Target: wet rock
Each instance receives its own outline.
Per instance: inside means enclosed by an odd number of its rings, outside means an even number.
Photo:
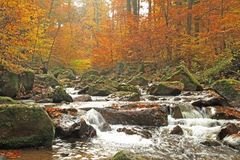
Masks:
[[[180,119],[184,117],[183,116],[181,110],[178,106],[174,106],[176,107],[172,107],[170,108],[171,112],[171,116],[176,119]]]
[[[223,139],[223,142],[224,144],[229,146],[240,151],[240,133],[236,134],[233,134],[228,136]]]
[[[179,81],[183,83],[184,85],[184,90],[187,91],[202,91],[203,89],[203,88],[199,82],[197,80],[194,75],[190,73],[188,69],[184,66],[183,65],[178,67],[176,72],[169,78],[166,80],[171,81]]]
[[[229,120],[234,119],[240,119],[240,111],[234,108],[230,107],[215,106],[213,107],[206,107],[211,109],[211,112],[209,114],[210,118],[215,119],[225,119]]]
[[[42,146],[51,147],[54,136],[54,128],[53,124],[51,120],[45,111],[40,107],[36,105],[16,104],[12,104],[10,105],[0,105],[0,148],[11,149],[29,147],[37,147]]]
[[[190,104],[186,103],[179,103],[174,107],[179,107],[181,111],[183,118],[202,118],[204,117],[201,112],[202,111],[197,110],[197,108],[196,108]]]
[[[154,84],[149,87],[147,92],[151,95],[160,96],[175,96],[181,94],[181,92],[183,89],[183,84],[180,82],[161,82],[157,84]]]
[[[0,95],[0,104],[17,104],[18,102],[9,97],[1,97]]]
[[[117,131],[119,132],[123,132],[129,135],[138,135],[144,138],[148,139],[152,137],[152,135],[149,131],[144,129],[138,128],[134,127],[136,128],[127,128],[123,127],[125,128],[118,128]]]
[[[215,82],[212,86],[212,88],[218,92],[221,95],[228,100],[231,105],[236,107],[240,107],[240,81],[239,81],[232,79],[223,79]]]
[[[77,117],[75,116],[79,115],[80,115],[80,116],[85,114],[86,112],[82,110],[79,110],[79,111],[74,108],[68,108],[66,109],[58,108],[55,106],[50,106],[46,105],[45,108],[46,106],[46,110],[49,116],[54,119],[54,118],[58,118],[59,117],[63,114],[65,114],[73,116]]]
[[[113,160],[149,160],[153,158],[149,158],[142,156],[139,155],[131,152],[125,151],[121,151],[117,153],[116,153],[113,158],[110,159]]]
[[[183,135],[184,133],[182,129],[178,124],[177,126],[172,129],[170,133],[171,134],[179,135]]]
[[[201,107],[214,106],[227,106],[228,104],[228,103],[225,98],[224,98],[218,94],[213,91],[208,91],[210,95],[210,97],[205,99],[200,99],[193,102],[192,103],[193,106]]]
[[[88,125],[84,119],[77,119],[69,115],[67,115],[63,114],[59,119],[55,120],[56,134],[57,137],[64,138],[78,138],[82,140],[88,140],[88,139],[93,137],[96,136],[96,130],[90,125]]]
[[[128,83],[133,85],[146,86],[148,85],[148,82],[144,77],[140,76],[134,76]]]
[[[118,91],[120,92],[116,92],[108,96],[108,98],[112,99],[112,98],[119,101],[140,101],[140,94],[135,92],[130,92],[122,91]]]
[[[104,108],[96,108],[97,111],[102,114],[102,115],[107,122],[111,124],[115,124],[132,125],[151,126],[165,126],[168,124],[167,115],[163,108],[155,108],[135,109],[131,109],[129,110]]]
[[[72,97],[68,94],[66,92],[63,88],[64,87],[58,87],[54,90],[53,94],[52,99],[53,97],[53,103],[60,103],[64,101],[65,102],[73,102],[73,101]]]
[[[90,95],[81,95],[75,98],[74,99],[75,102],[87,102],[92,101],[92,99]]]
[[[220,146],[221,144],[219,141],[215,140],[207,139],[207,140],[200,142],[202,144],[206,146],[210,146],[208,147],[213,146]]]
[[[227,136],[234,134],[237,134],[240,130],[240,128],[234,124],[232,123],[228,123],[224,126],[223,126],[217,136],[217,139],[222,140]]]

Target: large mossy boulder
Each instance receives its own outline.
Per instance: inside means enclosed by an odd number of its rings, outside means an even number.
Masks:
[[[127,151],[119,151],[119,152],[115,154],[113,158],[110,159],[112,160],[149,160],[152,158],[148,158],[134,153]]]
[[[190,73],[188,69],[184,66],[180,66],[176,69],[178,70],[171,76],[166,80],[169,81],[179,81],[183,83],[184,85],[184,90],[187,91],[202,91],[203,89],[203,88],[199,82],[198,81],[193,74]]]
[[[0,95],[0,104],[17,104],[18,102],[9,97],[1,97]]]
[[[40,146],[51,147],[55,132],[53,124],[47,113],[41,107],[33,105],[15,104],[9,105],[0,105],[0,148],[5,149],[13,149],[29,147],[38,147]]]
[[[184,84],[178,81],[173,81],[175,82],[159,82],[161,83],[151,85],[148,89],[148,93],[151,95],[160,96],[175,96],[181,94],[181,93],[184,88]]]
[[[144,77],[140,76],[134,76],[128,83],[133,85],[146,86],[148,85],[148,79],[147,81]]]
[[[239,81],[232,79],[223,79],[215,82],[212,86],[212,88],[216,91],[222,96],[227,99],[230,104],[231,105],[236,107],[240,107],[240,81]]]
[[[38,74],[40,75],[36,75],[35,83],[43,86],[49,87],[53,87],[60,86],[60,84],[56,78],[52,75],[48,74]]]
[[[110,86],[98,84],[93,85],[89,86],[89,87],[86,93],[92,96],[107,96],[111,94],[115,91],[116,91],[115,88],[110,87]]]
[[[52,97],[53,101],[53,103],[60,103],[64,101],[65,102],[73,102],[73,101],[72,97],[68,94],[67,93],[64,89],[63,87],[56,87],[56,88],[53,93]]]
[[[0,96],[16,97],[19,89],[19,79],[18,74],[5,70],[0,70]]]
[[[19,76],[20,84],[24,87],[25,91],[29,92],[30,91],[33,89],[34,82],[35,76],[34,72],[29,70],[30,71],[25,71],[20,74]]]

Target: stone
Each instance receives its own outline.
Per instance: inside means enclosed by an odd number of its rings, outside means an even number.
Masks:
[[[223,143],[228,146],[237,150],[240,151],[240,133],[236,134],[233,134],[228,136],[223,139]]]
[[[147,81],[144,77],[140,76],[134,76],[128,83],[132,85],[147,86],[148,84],[148,79]]]
[[[178,124],[177,126],[172,129],[170,133],[171,134],[179,135],[183,135],[184,133],[182,129]]]
[[[213,119],[223,119],[227,120],[238,119],[239,121],[240,117],[240,111],[234,108],[230,107],[214,106],[212,107],[207,107],[208,110],[208,108],[212,111],[209,113],[209,117]]]
[[[139,93],[139,89],[136,87],[130,84],[122,83],[118,85],[117,88],[118,92],[119,91],[134,92]]]
[[[183,117],[180,107],[176,106],[174,107],[172,107],[170,108],[171,112],[171,116],[176,119],[180,119],[183,118]]]
[[[131,128],[127,128],[123,127],[125,128],[119,128],[118,127],[117,132],[124,132],[125,134],[132,135],[138,135],[144,138],[148,139],[152,137],[151,131],[150,133],[148,130],[140,128],[135,127]]]
[[[55,88],[55,89],[53,93],[52,100],[53,98],[53,103],[60,103],[64,101],[65,102],[73,102],[73,101],[72,97],[68,94],[66,92],[63,88],[64,87],[59,87]]]
[[[168,125],[167,113],[165,112],[163,108],[153,108],[133,109],[120,109],[102,108],[95,108],[95,110],[102,114],[102,115],[106,121],[107,122],[111,124],[116,124],[131,125],[150,126],[164,126]]]
[[[0,105],[0,148],[9,149],[15,149],[29,147],[38,147],[42,146],[49,147],[52,145],[53,138],[55,133],[53,124],[47,113],[44,110],[44,109],[36,105],[16,104],[11,104],[7,105]]]
[[[223,79],[215,82],[212,86],[213,89],[222,96],[228,100],[229,104],[235,107],[240,107],[240,81],[239,81],[232,79]]]
[[[178,81],[174,82],[162,82],[155,84],[154,84],[149,87],[147,92],[151,95],[160,96],[175,96],[181,94],[181,90],[182,91],[184,86],[183,85],[181,82],[177,82]]]
[[[74,99],[75,102],[87,102],[92,101],[92,99],[90,95],[81,95],[79,96],[78,96],[75,98]]]
[[[121,151],[117,153],[116,153],[113,158],[110,159],[113,160],[149,160],[153,158],[149,158],[142,156],[139,155],[128,151]]]
[[[217,139],[222,140],[227,136],[234,134],[237,134],[240,130],[240,128],[234,124],[232,123],[228,123],[226,124],[223,126],[222,126],[220,131],[217,135]]]
[[[177,67],[177,71],[171,76],[166,80],[169,81],[179,81],[183,83],[184,85],[184,91],[202,91],[203,89],[203,88],[199,82],[198,81],[193,74],[191,74],[187,68],[185,66],[181,65],[182,66]]]

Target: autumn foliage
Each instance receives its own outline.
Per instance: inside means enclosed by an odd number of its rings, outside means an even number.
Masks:
[[[196,68],[200,70],[211,67],[223,59],[231,59],[234,53],[239,51],[240,31],[240,1],[236,0],[141,0],[114,0],[110,1],[100,0],[33,0],[9,0],[11,1],[0,0],[0,63],[3,65],[13,69],[28,68],[37,69],[44,64],[50,68],[55,65],[60,65],[70,67],[78,71],[82,71],[91,68],[108,68],[113,66],[118,62],[122,61],[131,63],[134,62],[149,62],[154,63],[161,67],[178,63],[182,61],[190,67]]]

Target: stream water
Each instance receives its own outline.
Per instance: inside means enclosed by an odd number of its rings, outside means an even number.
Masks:
[[[113,131],[101,132],[95,125],[91,124],[97,131],[97,136],[88,142],[81,142],[74,139],[67,140],[55,139],[52,149],[31,149],[21,150],[22,156],[18,160],[69,160],[92,159],[102,159],[113,156],[117,152],[121,150],[128,150],[143,155],[155,157],[161,159],[173,160],[177,159],[182,160],[240,160],[240,152],[222,144],[219,146],[206,146],[200,143],[206,140],[212,140],[216,139],[217,134],[220,130],[222,124],[229,122],[237,123],[239,121],[231,120],[216,120],[207,118],[203,111],[191,110],[185,112],[185,119],[174,119],[169,114],[168,119],[169,125],[165,127],[153,127],[149,129],[153,138],[147,139],[137,135],[128,135],[124,133],[115,131],[119,128],[141,127],[139,126],[111,125]],[[156,103],[161,104],[188,103],[194,100],[208,98],[207,94],[203,92],[199,93],[196,93],[190,96],[184,96],[184,94],[176,97],[157,97],[160,99],[154,102],[145,99],[149,96],[143,93],[142,101],[139,103]],[[76,102],[69,104],[64,104],[59,107],[66,108],[74,108],[78,109],[87,108],[108,107],[114,104],[125,104],[131,102],[119,102],[112,100],[106,102],[106,97],[92,97],[93,101],[89,102]],[[183,136],[169,134],[170,130],[177,125],[181,126],[184,132]],[[73,97],[77,96],[72,88],[67,90]],[[175,101],[177,97],[179,100]]]

